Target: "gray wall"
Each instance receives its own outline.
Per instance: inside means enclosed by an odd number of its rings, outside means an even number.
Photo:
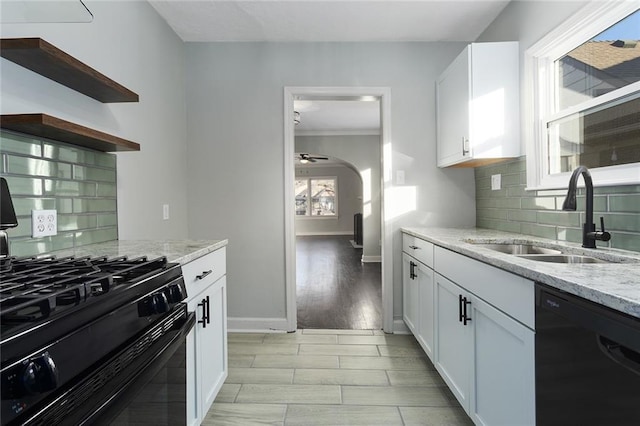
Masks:
[[[296,178],[336,177],[337,181],[338,209],[336,217],[321,217],[295,216],[295,227],[296,235],[353,235],[353,215],[362,211],[362,182],[358,173],[350,167],[344,166],[317,166],[296,166],[295,172]]]
[[[0,26],[1,37],[40,37],[140,95],[140,103],[103,104],[4,59],[0,59],[2,114],[42,112],[142,144],[141,152],[117,153],[117,190],[119,237],[123,239],[135,239],[179,238],[187,236],[186,155],[186,115],[184,77],[184,44],[147,2],[113,2],[86,0],[86,4],[95,17],[92,23],[26,24],[4,24]],[[170,220],[162,221],[162,207],[165,203],[170,205]]]
[[[229,238],[228,255],[228,308],[230,317],[285,318],[284,181],[284,151],[283,86],[363,86],[391,88],[391,146],[393,170],[405,170],[405,187],[393,186],[386,196],[396,201],[394,216],[389,215],[386,225],[393,229],[394,261],[394,316],[401,316],[401,226],[448,225],[475,225],[475,190],[472,170],[440,170],[435,165],[435,111],[434,84],[436,77],[463,47],[458,43],[186,43],[188,118],[189,235],[194,238]],[[402,204],[416,207],[403,210]]]
[[[345,160],[352,164],[362,173],[370,172],[368,182],[362,184],[368,184],[371,198],[367,203],[366,209],[369,214],[363,214],[363,257],[367,259],[381,257],[381,196],[380,192],[381,176],[381,166],[380,135],[354,135],[344,136],[299,136],[295,137],[296,151],[301,152],[319,152]]]
[[[501,164],[476,169],[477,226],[581,243],[581,225],[584,221],[584,197],[581,189],[577,212],[563,212],[561,208],[565,193],[561,190],[551,191],[526,191],[526,157]],[[585,5],[587,2],[511,2],[503,12],[481,36],[479,41],[514,40],[520,41],[521,59],[530,46]],[[635,185],[595,188],[594,206],[596,219],[600,216],[605,217],[605,223],[612,235],[611,242],[598,245],[640,251],[640,186]],[[490,178],[491,174],[502,174],[503,190],[490,191]],[[524,91],[524,80],[520,84]]]

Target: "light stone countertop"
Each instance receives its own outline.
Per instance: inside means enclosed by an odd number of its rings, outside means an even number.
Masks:
[[[210,252],[220,249],[228,244],[228,240],[118,240],[82,246],[70,249],[54,251],[46,254],[58,257],[72,256],[76,257],[89,256],[108,256],[109,258],[122,256],[135,257],[146,256],[150,259],[165,256],[169,262],[184,264],[203,256]]]
[[[531,236],[477,228],[421,228],[408,227],[402,228],[403,232],[428,241],[434,244],[507,271],[570,293],[636,317],[640,318],[640,253],[614,249],[584,249],[580,244],[570,243]],[[565,253],[583,255],[600,258],[605,260],[614,256],[622,263],[563,264],[534,261],[499,252],[470,243],[465,240],[471,240],[486,243],[514,243],[519,244],[532,243],[539,246],[548,247],[561,246]]]

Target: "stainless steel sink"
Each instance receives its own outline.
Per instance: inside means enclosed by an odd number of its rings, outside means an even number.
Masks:
[[[506,244],[494,243],[491,244],[487,243],[474,243],[474,245],[503,253],[517,255],[540,254],[561,254],[562,251],[529,244]]]
[[[596,263],[616,263],[611,261],[595,258],[587,256],[576,255],[558,254],[523,254],[521,255],[517,255],[517,257],[534,261],[554,263],[573,264]]]

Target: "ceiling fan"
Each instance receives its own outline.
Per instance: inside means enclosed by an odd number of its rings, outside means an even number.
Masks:
[[[300,153],[297,158],[299,159],[301,164],[306,164],[310,162],[315,162],[318,160],[328,160],[328,157],[317,156],[313,156],[309,154],[305,153]]]

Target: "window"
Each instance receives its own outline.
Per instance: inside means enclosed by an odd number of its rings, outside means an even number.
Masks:
[[[333,177],[323,177],[321,178],[314,178],[296,179],[295,184],[295,190],[296,216],[325,217],[337,216],[337,178]]]
[[[544,38],[529,50],[525,58],[530,94],[534,107],[529,113],[525,135],[533,137],[527,141],[527,185],[529,189],[565,188],[571,172],[580,164],[591,169],[595,184],[606,185],[640,183],[640,12],[636,2],[594,2],[573,18]]]

